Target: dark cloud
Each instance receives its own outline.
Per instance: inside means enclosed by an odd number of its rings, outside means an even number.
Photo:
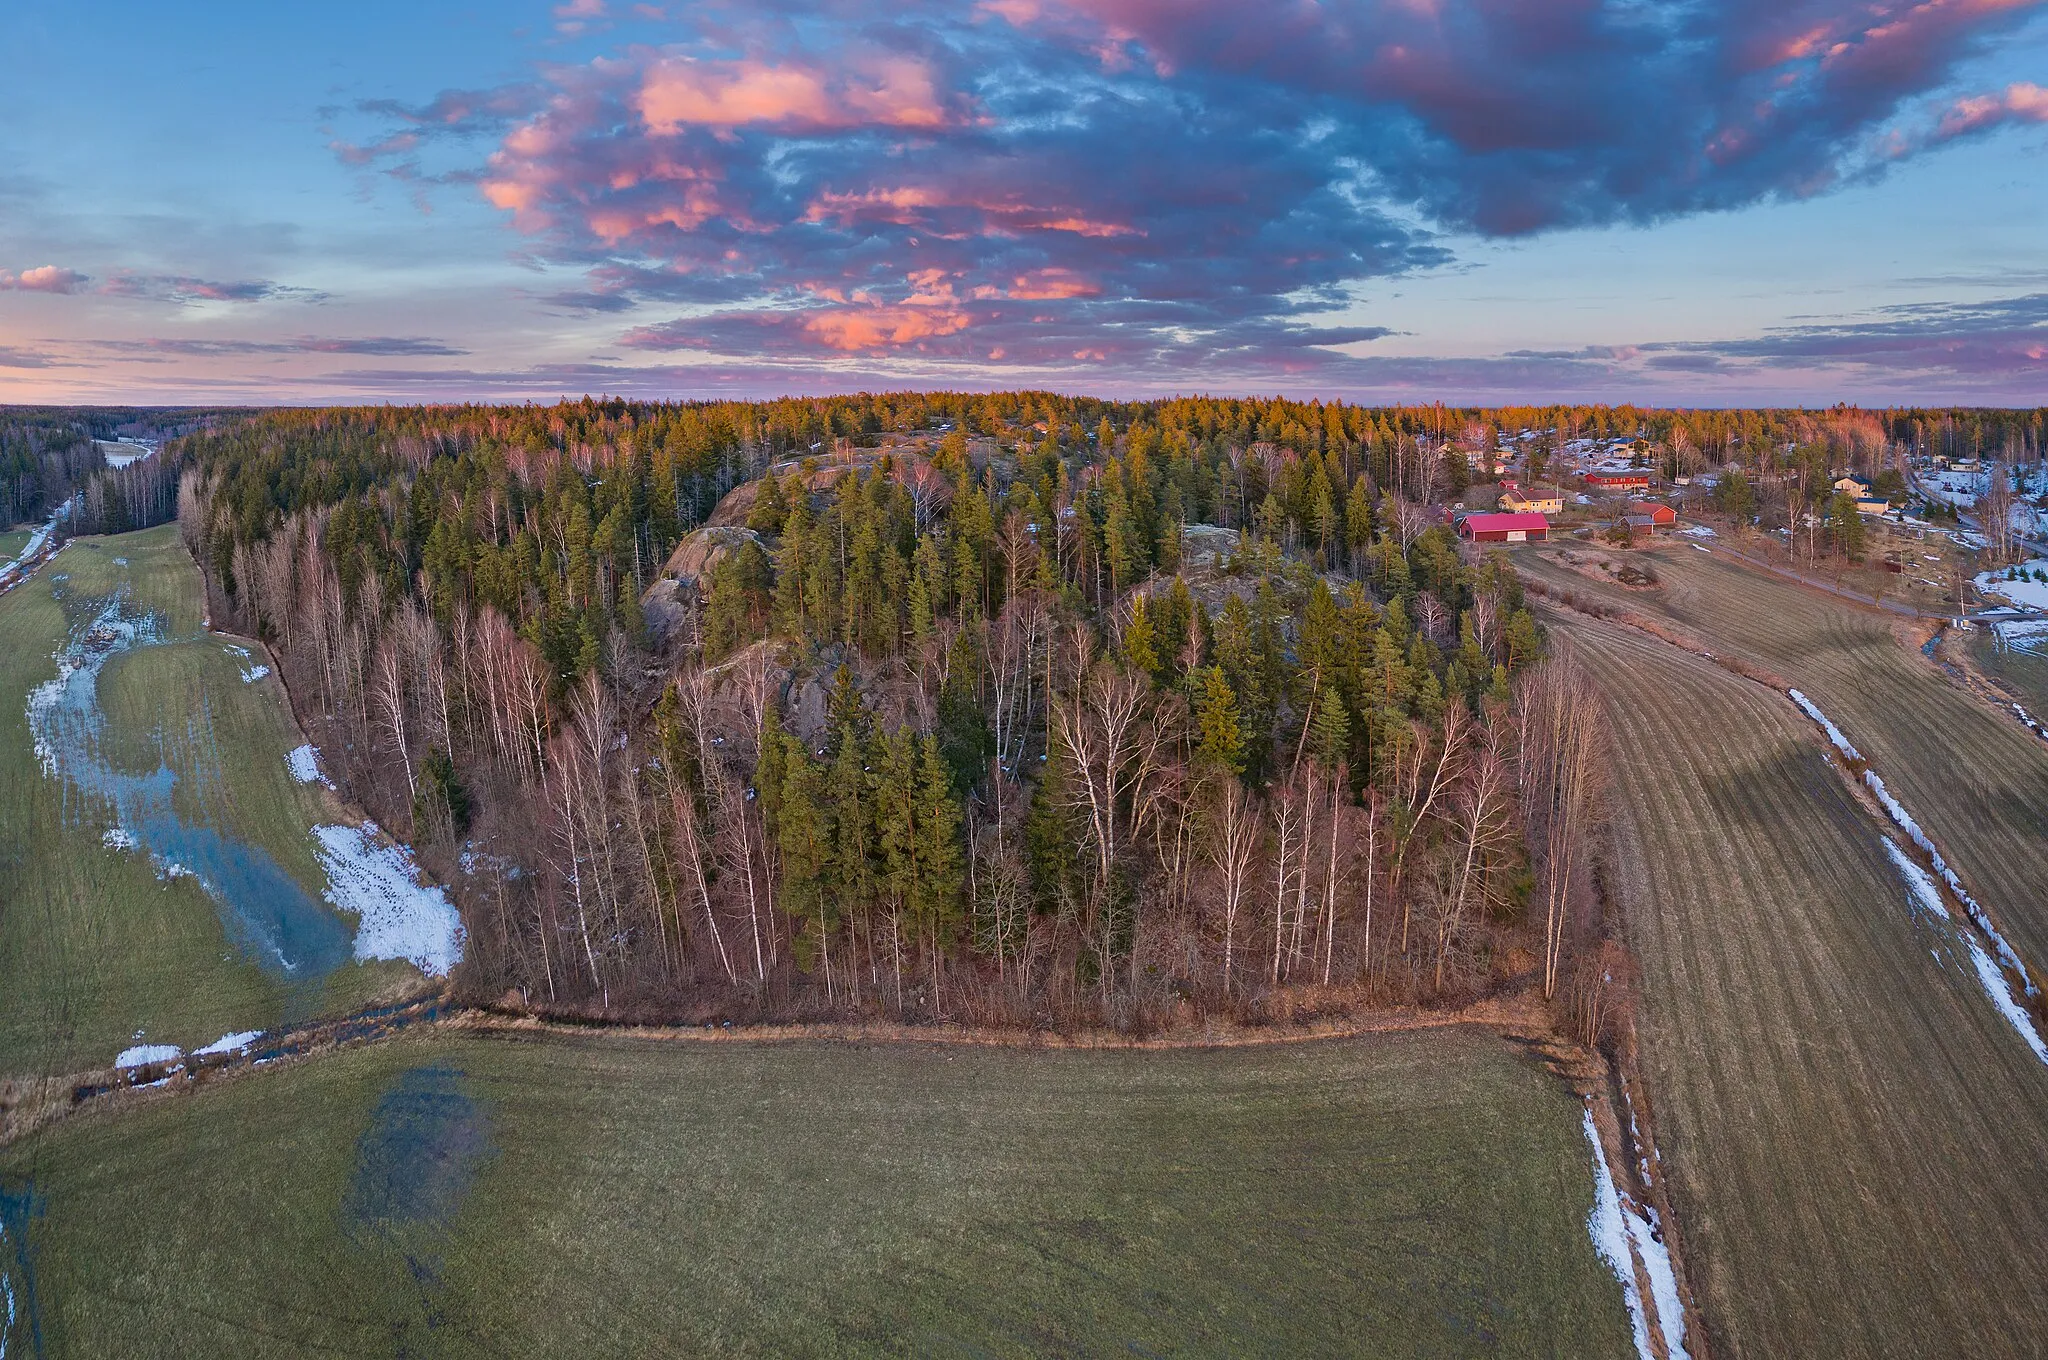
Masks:
[[[228,302],[253,302],[285,299],[322,301],[326,295],[315,290],[285,285],[266,280],[216,281],[187,276],[149,275],[122,272],[111,276],[99,291],[108,296],[136,298],[185,304],[211,301]]]
[[[2048,8],[2048,0],[1669,0],[985,0],[971,11],[929,0],[763,0],[753,7],[697,6],[675,45],[628,48],[494,91],[452,91],[424,104],[368,103],[377,134],[336,146],[345,159],[420,183],[473,178],[548,262],[586,268],[588,287],[544,300],[586,314],[667,303],[672,317],[630,331],[628,346],[828,363],[863,354],[964,368],[1135,364],[1141,372],[1300,373],[1353,361],[1327,348],[1374,337],[1317,327],[1352,302],[1359,282],[1449,264],[1445,230],[1497,235],[1664,218],[1822,192],[1933,145],[2040,115],[2048,102],[2033,85],[1984,96],[1935,98],[1962,63]],[[421,165],[425,145],[495,137],[486,163]]]
[[[13,347],[0,346],[0,368],[21,369],[40,369],[52,367],[54,362],[51,357],[45,354]]]
[[[1907,382],[1940,377],[1971,385],[2032,379],[2036,397],[2048,390],[2048,292],[1983,302],[1902,304],[1883,308],[1867,319],[1816,322],[1773,329],[1754,339],[1653,344],[1642,349],[1667,363],[1689,360],[1789,363],[1895,374]]]

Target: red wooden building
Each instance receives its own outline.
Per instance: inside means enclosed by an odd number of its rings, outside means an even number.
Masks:
[[[1547,541],[1548,519],[1543,513],[1477,513],[1464,516],[1458,523],[1458,534],[1467,542],[1504,542]]]

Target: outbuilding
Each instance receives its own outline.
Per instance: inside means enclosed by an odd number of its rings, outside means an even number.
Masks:
[[[1546,542],[1549,525],[1546,516],[1540,513],[1476,513],[1462,517],[1457,526],[1460,537],[1469,542]]]
[[[1667,528],[1674,525],[1677,517],[1675,509],[1668,505],[1652,501],[1630,500],[1627,513],[1631,517],[1645,517],[1653,528]]]

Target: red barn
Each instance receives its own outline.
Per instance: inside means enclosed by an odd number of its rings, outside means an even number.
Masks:
[[[1475,513],[1463,517],[1458,524],[1459,536],[1469,542],[1505,542],[1546,541],[1549,524],[1546,516],[1540,513]]]
[[[1588,472],[1584,478],[1588,486],[1608,491],[1647,491],[1651,483],[1648,474],[1639,472]]]
[[[1672,507],[1661,503],[1631,500],[1627,512],[1629,516],[1643,516],[1649,519],[1653,527],[1664,528],[1676,523],[1676,511]]]

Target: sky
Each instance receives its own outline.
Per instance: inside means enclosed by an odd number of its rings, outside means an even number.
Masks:
[[[814,0],[641,4],[612,0],[156,5],[17,0],[9,8],[10,80],[0,83],[0,402],[184,404],[551,400],[590,393],[678,399],[891,389],[1036,387],[1119,398],[1195,392],[1471,403],[1598,399],[1663,405],[2048,404],[2048,0]]]

